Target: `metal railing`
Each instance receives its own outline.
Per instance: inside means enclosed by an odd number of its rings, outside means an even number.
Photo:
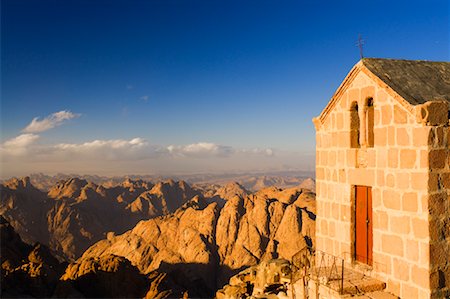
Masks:
[[[317,266],[313,270],[311,273],[313,279],[317,281],[321,284],[325,285],[339,292],[340,295],[344,293],[344,272],[345,267],[344,265],[345,261],[344,259],[327,253],[322,251],[316,251],[315,254]]]
[[[291,283],[293,284],[302,278],[304,286],[306,289],[309,279],[313,279],[319,284],[325,285],[339,292],[339,294],[343,294],[344,290],[344,259],[327,253],[322,251],[315,250],[311,247],[306,246],[300,250],[300,251],[293,255],[291,265],[292,276]]]
[[[306,246],[292,256],[291,267],[291,284],[293,285],[302,278],[304,294],[308,292],[308,284],[311,279],[318,285],[323,285],[338,292],[340,295],[351,294],[355,291],[355,287],[351,281],[358,281],[365,277],[372,277],[378,273],[386,273],[387,265],[362,257],[358,257],[351,253],[345,252],[340,256],[335,256],[326,252],[317,250],[308,246]]]

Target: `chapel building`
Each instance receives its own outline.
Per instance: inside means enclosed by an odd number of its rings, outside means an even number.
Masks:
[[[365,272],[386,283],[386,291],[402,298],[443,298],[450,296],[450,62],[441,62],[364,58],[353,67],[320,115],[313,120],[316,130],[316,195],[317,207],[316,230],[316,249],[332,255],[344,258],[346,267]]]

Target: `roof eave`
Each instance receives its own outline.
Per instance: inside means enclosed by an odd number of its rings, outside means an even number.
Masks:
[[[350,71],[344,79],[343,81],[336,91],[333,95],[331,99],[321,113],[316,119],[317,119],[322,123],[324,122],[326,118],[333,109],[343,93],[344,93],[347,88],[351,83],[355,77],[359,74],[363,65],[362,60],[361,59]]]
[[[415,114],[414,106],[407,101],[387,84],[371,71],[364,65],[363,60],[360,60],[350,71],[345,78],[334,94],[329,102],[318,117],[313,118],[316,129],[319,129],[322,124],[323,124],[330,113],[334,108],[341,97],[357,75],[362,72],[375,82],[382,88],[392,97],[403,107],[409,112],[413,115]]]

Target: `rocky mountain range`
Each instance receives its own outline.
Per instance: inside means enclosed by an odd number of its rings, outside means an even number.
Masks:
[[[284,189],[269,187],[253,193],[237,183],[192,187],[184,181],[166,181],[153,183],[142,180],[126,180],[114,186],[99,185],[80,178],[72,178],[60,181],[45,192],[34,187],[29,178],[11,180],[2,184],[0,213],[6,222],[18,232],[27,243],[32,244],[38,241],[58,257],[57,264],[64,259],[72,263],[57,273],[58,281],[51,284],[50,291],[58,297],[76,296],[81,297],[115,296],[124,290],[106,289],[112,285],[117,285],[131,277],[128,293],[138,297],[157,298],[187,295],[201,297],[211,297],[231,276],[245,268],[276,257],[288,259],[306,245],[311,245],[314,239],[315,207],[315,193],[300,186]],[[303,186],[312,185],[313,181],[306,181]]]
[[[256,172],[250,173],[232,173],[210,174],[206,173],[202,174],[155,175],[138,175],[116,176],[110,177],[94,175],[87,175],[65,174],[60,173],[53,175],[48,175],[40,173],[29,174],[30,181],[35,187],[43,191],[47,191],[60,181],[64,181],[75,177],[103,186],[107,188],[120,185],[127,179],[134,180],[141,180],[153,183],[161,181],[165,181],[170,179],[178,181],[182,180],[187,182],[192,186],[223,186],[230,182],[236,182],[248,190],[254,192],[267,187],[274,186],[281,188],[288,188],[297,186],[309,178],[314,176],[314,172],[302,171],[296,171],[293,170],[289,171]],[[0,183],[4,182],[2,179]],[[314,185],[309,187],[315,187]]]
[[[72,178],[58,182],[46,192],[39,190],[32,185],[29,177],[18,179],[13,179],[0,185],[1,198],[0,213],[10,223],[26,242],[30,243],[39,242],[48,246],[62,259],[73,260],[79,257],[89,246],[105,237],[108,232],[121,233],[131,228],[141,220],[171,213],[192,197],[199,194],[183,181],[175,182],[171,180],[154,184],[140,180],[125,180],[119,185],[108,188],[77,178]]]
[[[143,273],[148,273],[155,270],[171,273],[182,273],[191,279],[192,285],[204,285],[210,294],[229,279],[236,272],[261,261],[279,257],[288,259],[314,239],[314,225],[315,215],[314,194],[297,188],[282,190],[275,188],[269,188],[247,196],[241,196],[243,190],[236,190],[236,195],[227,198],[225,205],[221,208],[217,202],[211,202],[201,197],[196,197],[187,202],[173,214],[140,222],[131,230],[121,235],[112,235],[89,248],[80,259],[99,257],[112,254],[125,257]]]
[[[153,271],[147,275],[143,274],[125,258],[112,255],[86,259],[68,265],[66,262],[60,263],[46,246],[39,243],[32,245],[25,243],[6,220],[0,216],[1,256],[1,280],[0,297],[5,298],[99,298],[151,298],[156,299],[172,297],[182,298],[188,287],[182,283],[178,285],[176,281],[166,274]],[[203,296],[205,293],[192,293],[196,296]]]

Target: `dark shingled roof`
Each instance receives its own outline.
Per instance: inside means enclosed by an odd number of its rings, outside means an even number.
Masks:
[[[378,77],[412,105],[422,104],[430,100],[446,100],[450,102],[450,62],[438,62],[415,60],[377,59],[379,58],[363,58],[362,63],[374,74]]]

